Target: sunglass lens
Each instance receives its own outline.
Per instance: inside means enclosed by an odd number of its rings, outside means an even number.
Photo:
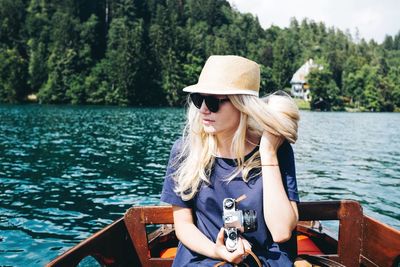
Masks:
[[[219,100],[217,98],[210,96],[206,96],[205,99],[206,104],[209,110],[214,113],[218,112],[219,108]]]
[[[204,98],[201,94],[197,93],[193,93],[189,95],[191,96],[190,97],[193,103],[196,107],[196,108],[200,109],[203,102]]]
[[[208,109],[208,110],[214,113],[218,112],[219,108],[219,106],[221,103],[226,101],[228,99],[219,99],[214,97],[210,95],[206,96],[204,96],[199,93],[191,93],[190,96],[191,100],[196,107],[196,108],[201,109],[201,107],[203,103],[204,100],[206,105]]]

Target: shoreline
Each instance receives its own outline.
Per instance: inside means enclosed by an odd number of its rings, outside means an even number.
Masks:
[[[94,106],[115,107],[143,107],[154,108],[183,107],[181,106],[157,105],[152,106],[132,105],[117,105],[95,104],[84,104],[62,103],[40,103],[36,95],[31,93],[23,102],[13,103],[6,103],[0,102],[0,104],[5,104],[5,105],[9,104],[14,105],[30,105],[30,104],[58,106]],[[390,113],[400,113],[400,108],[396,108],[392,111],[374,111],[368,110],[364,108],[344,107],[343,110],[322,110],[314,109],[316,110],[311,109],[310,102],[303,100],[304,99],[293,98],[299,109],[299,110],[317,112],[336,112],[363,113],[367,112],[371,113],[381,113],[385,112]]]

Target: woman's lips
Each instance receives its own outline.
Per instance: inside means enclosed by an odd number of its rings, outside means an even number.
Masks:
[[[207,125],[212,123],[216,121],[208,119],[203,118],[203,124],[207,124]]]

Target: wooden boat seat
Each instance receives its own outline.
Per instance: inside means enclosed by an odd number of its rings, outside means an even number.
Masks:
[[[299,215],[301,221],[316,220],[339,220],[339,236],[337,254],[325,255],[326,258],[336,261],[346,266],[359,266],[359,261],[361,253],[362,227],[360,227],[363,221],[362,209],[358,202],[352,201],[331,201],[327,202],[305,202],[299,204]],[[173,224],[172,206],[149,206],[145,207],[141,206],[130,208],[126,213],[124,219],[127,229],[140,260],[142,266],[171,266],[173,258],[159,257],[150,257],[149,252],[148,239],[146,229],[146,225],[157,224]],[[315,247],[310,246],[310,254],[316,254]]]
[[[172,253],[166,259],[159,256],[162,249],[176,246],[177,240],[171,227],[163,227],[161,232],[158,224],[165,224],[170,225],[173,221],[172,208],[168,206],[156,207],[151,206],[147,207],[134,207],[128,210],[124,216],[67,251],[63,253],[46,265],[48,267],[64,267],[77,266],[86,257],[91,256],[102,266],[171,266],[175,253],[173,248],[164,253]],[[362,214],[362,209],[356,201],[341,201],[317,202],[305,202],[299,204],[300,221],[329,220],[339,220],[339,234],[338,241],[333,241],[332,247],[332,239],[311,230],[308,225],[297,224],[297,231],[313,239],[314,243],[324,251],[323,259],[327,264],[321,264],[321,257],[317,263],[321,266],[340,266],[332,264],[332,260],[346,266],[373,267],[395,267],[400,266],[400,231]],[[313,246],[305,246],[299,243],[305,240],[299,240],[298,244],[308,251],[299,252],[307,254],[303,258],[312,263]],[[151,234],[147,235],[145,226],[156,224],[157,231],[148,230]],[[326,249],[327,246],[334,249]],[[150,248],[152,254],[148,253]]]

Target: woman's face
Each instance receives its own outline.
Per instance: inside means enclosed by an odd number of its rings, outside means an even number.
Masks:
[[[210,111],[204,101],[203,102],[200,109],[200,117],[202,121],[203,126],[206,133],[218,135],[223,136],[233,136],[239,124],[240,120],[240,111],[229,101],[224,101],[219,104],[219,110],[215,113]],[[221,99],[227,99],[227,96],[223,95],[212,95],[216,98]]]

